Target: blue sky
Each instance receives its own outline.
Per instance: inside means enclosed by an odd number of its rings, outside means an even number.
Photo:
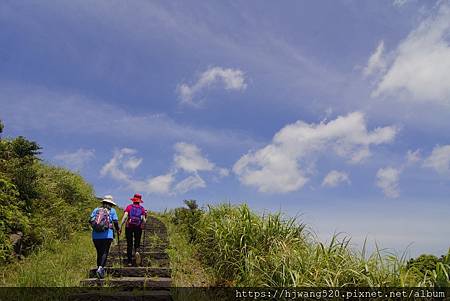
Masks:
[[[146,207],[155,210],[180,206],[183,199],[196,199],[202,205],[221,202],[248,203],[259,212],[280,210],[290,216],[300,214],[322,240],[328,240],[334,232],[345,232],[358,250],[366,236],[372,245],[375,240],[382,247],[400,253],[409,245],[408,251],[412,256],[422,253],[443,254],[449,248],[450,226],[450,126],[450,2],[401,0],[369,1],[288,1],[283,3],[252,1],[94,1],[1,1],[0,10],[0,118],[5,122],[5,136],[23,135],[38,142],[43,148],[43,158],[48,162],[77,170],[93,185],[98,195],[112,194],[122,207],[135,192],[143,193]]]

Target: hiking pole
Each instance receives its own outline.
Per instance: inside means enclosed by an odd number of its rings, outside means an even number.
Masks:
[[[120,241],[120,235],[118,230],[117,237],[118,247],[119,253],[120,267],[123,267],[123,263],[121,250]]]

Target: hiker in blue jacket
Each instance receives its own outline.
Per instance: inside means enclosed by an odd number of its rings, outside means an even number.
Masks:
[[[112,206],[117,206],[111,195],[106,195],[102,200],[102,206],[94,209],[90,218],[90,223],[93,229],[92,233],[92,237],[97,253],[97,264],[98,268],[96,273],[98,278],[103,278],[105,273],[104,268],[106,264],[110,247],[114,237],[113,225],[120,236],[121,230],[118,221],[118,217],[116,211]]]

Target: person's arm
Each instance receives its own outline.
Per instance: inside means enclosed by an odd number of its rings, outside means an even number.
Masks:
[[[128,212],[125,211],[121,222],[121,227],[123,227],[124,223],[127,221],[128,217]]]
[[[144,207],[142,207],[141,222],[141,227],[143,230],[147,219],[147,212]]]
[[[117,212],[116,213],[115,209],[111,209],[111,218],[113,222],[114,227],[118,234],[120,235],[121,231],[121,227],[119,226]]]
[[[96,214],[96,210],[99,208],[95,208],[92,212],[90,217],[89,219],[89,223],[92,227],[92,225],[94,222],[94,221]]]
[[[118,220],[114,220],[113,223],[116,230],[119,235],[120,235],[121,231],[121,227],[119,225]]]

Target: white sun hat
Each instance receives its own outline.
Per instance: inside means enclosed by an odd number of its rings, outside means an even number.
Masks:
[[[105,195],[101,201],[102,202],[106,202],[111,204],[115,206],[117,206],[117,205],[113,200],[113,199],[112,195]]]

